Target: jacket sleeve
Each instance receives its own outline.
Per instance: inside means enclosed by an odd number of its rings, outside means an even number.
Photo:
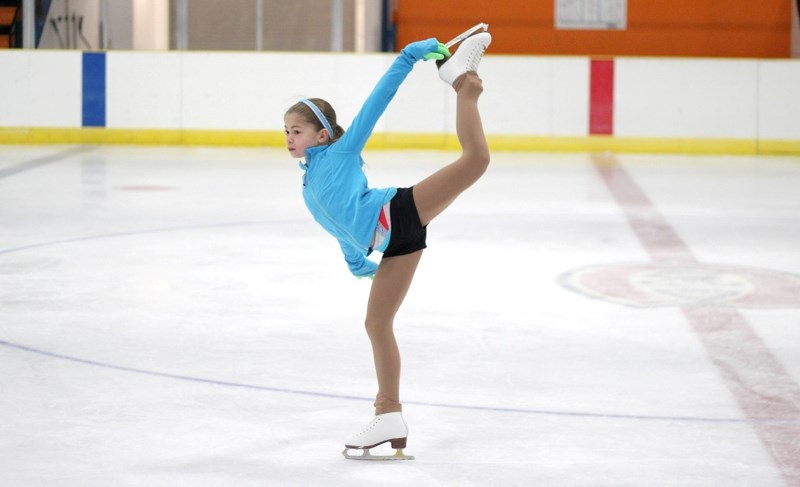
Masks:
[[[402,83],[413,68],[414,64],[427,52],[435,52],[439,43],[434,38],[411,44],[405,48],[401,52],[378,82],[343,137],[334,146],[334,150],[341,151],[361,152],[370,136],[376,123],[391,101]]]
[[[374,261],[367,259],[361,250],[354,247],[349,244],[340,241],[340,245],[349,269],[354,276],[361,277],[369,277],[375,274],[378,266]]]

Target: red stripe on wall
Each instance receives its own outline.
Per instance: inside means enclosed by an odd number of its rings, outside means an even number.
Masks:
[[[590,135],[613,135],[614,86],[614,60],[591,60],[590,79],[590,102],[589,131]]]

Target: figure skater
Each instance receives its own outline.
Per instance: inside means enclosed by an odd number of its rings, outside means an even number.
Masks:
[[[314,219],[339,242],[350,272],[357,277],[373,278],[367,306],[365,325],[372,347],[378,386],[373,419],[363,430],[346,438],[344,455],[348,458],[390,458],[370,456],[369,449],[388,442],[397,450],[392,459],[411,459],[402,452],[407,443],[408,428],[403,418],[399,390],[401,359],[393,331],[394,318],[406,295],[426,244],[426,226],[485,173],[490,158],[477,103],[483,88],[476,69],[491,38],[489,32],[479,32],[463,39],[452,57],[446,46],[433,38],[408,44],[381,78],[346,132],[338,125],[335,112],[329,103],[319,98],[304,99],[289,108],[284,117],[287,149],[294,158],[306,158],[300,165],[303,171],[303,198]],[[440,78],[456,90],[456,132],[462,151],[460,157],[410,188],[370,188],[362,168],[364,164],[361,153],[376,123],[417,61],[438,59]],[[367,258],[374,250],[383,254],[379,265]],[[363,450],[361,455],[348,455],[348,449]]]

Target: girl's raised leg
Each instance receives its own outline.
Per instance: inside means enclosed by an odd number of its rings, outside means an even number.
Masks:
[[[415,185],[413,189],[414,199],[422,225],[426,225],[445,209],[465,190],[478,180],[486,171],[490,158],[477,103],[482,90],[482,81],[475,72],[468,72],[453,83],[457,94],[456,117],[456,128],[457,136],[462,148],[462,155],[456,160]]]

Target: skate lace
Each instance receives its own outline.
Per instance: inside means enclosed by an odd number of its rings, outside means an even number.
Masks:
[[[482,55],[485,50],[482,44],[479,44],[470,51],[469,56],[467,62],[467,71],[477,71]]]
[[[352,436],[358,436],[363,435],[374,429],[381,420],[381,418],[380,417],[376,417],[373,421],[368,424],[362,431]]]

